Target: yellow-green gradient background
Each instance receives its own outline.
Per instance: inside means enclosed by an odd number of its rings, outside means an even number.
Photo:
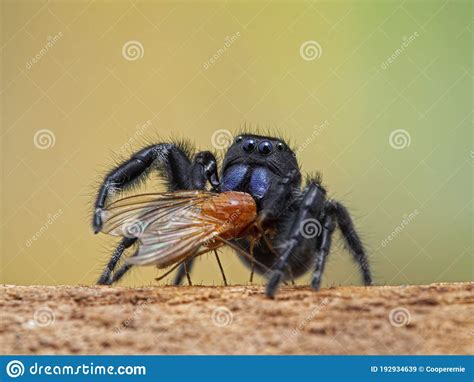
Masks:
[[[304,171],[321,171],[332,196],[348,204],[368,247],[376,281],[382,284],[405,284],[472,280],[472,6],[470,1],[368,2],[254,2],[48,1],[2,1],[1,28],[1,162],[1,282],[12,284],[94,284],[116,241],[103,235],[92,235],[90,215],[97,184],[117,152],[127,155],[157,135],[188,137],[201,149],[213,148],[211,138],[218,129],[235,131],[244,124],[279,129],[301,147],[298,155]],[[332,252],[323,285],[359,284],[359,276],[349,254],[338,246]],[[221,283],[215,259],[203,257],[198,263],[193,274],[194,283]],[[231,283],[246,283],[250,274],[229,251],[221,257]],[[153,267],[133,270],[123,285],[148,285],[158,273]],[[54,146],[41,150],[33,143],[36,132],[47,128],[54,136]],[[128,41],[138,41],[143,47],[143,57],[127,61],[121,51]],[[389,144],[390,133],[403,128],[409,136],[411,144],[398,150]],[[304,60],[299,49],[307,41],[318,41],[321,55],[313,60]],[[419,212],[385,247],[381,244],[411,212]],[[227,37],[238,36],[225,53],[217,53]],[[219,58],[206,68],[205,64],[215,53]],[[38,238],[28,246],[28,240],[37,233]],[[48,37],[54,41],[45,53]],[[60,214],[48,224],[48,215]]]

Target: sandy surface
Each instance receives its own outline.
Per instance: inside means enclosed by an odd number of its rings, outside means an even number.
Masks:
[[[203,287],[155,287],[135,289],[118,287],[86,287],[0,286],[0,353],[71,353],[100,354],[106,353],[239,354],[459,354],[472,353],[474,340],[473,283],[456,283],[398,287],[342,287],[326,289],[316,293],[305,287],[283,287],[275,300],[266,299],[262,294],[262,288],[257,286]]]

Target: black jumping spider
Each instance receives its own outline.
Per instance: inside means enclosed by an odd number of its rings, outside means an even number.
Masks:
[[[219,177],[216,159],[210,151],[204,151],[193,155],[188,146],[181,143],[161,143],[144,148],[106,175],[97,197],[93,219],[93,227],[96,234],[102,227],[101,215],[105,207],[107,199],[112,190],[122,190],[148,174],[151,169],[156,169],[166,179],[169,191],[206,189],[208,181],[215,192],[240,191],[250,194],[257,204],[258,223],[269,233],[268,238],[252,244],[255,263],[240,255],[245,264],[268,277],[266,295],[273,297],[282,281],[299,277],[310,268],[314,269],[311,285],[315,290],[319,289],[324,268],[330,249],[333,232],[338,224],[348,247],[359,266],[365,285],[370,285],[372,280],[366,253],[347,210],[341,203],[327,198],[319,177],[309,178],[301,188],[301,173],[294,153],[282,139],[243,133],[236,138],[225,154],[222,169]],[[125,237],[115,251],[97,284],[111,284],[117,281],[133,266],[125,263],[119,270],[114,270],[125,249],[132,246],[137,239]],[[191,268],[195,257],[180,265],[174,284],[180,284],[186,274]],[[246,237],[232,242],[247,252],[251,244]]]

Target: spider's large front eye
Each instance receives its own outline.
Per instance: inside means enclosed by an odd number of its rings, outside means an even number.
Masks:
[[[273,148],[273,146],[271,142],[269,141],[263,141],[258,145],[258,149],[261,154],[266,155],[270,154],[272,152]]]
[[[249,153],[253,151],[254,150],[256,146],[256,142],[255,140],[250,138],[251,139],[246,139],[243,144],[243,150]]]

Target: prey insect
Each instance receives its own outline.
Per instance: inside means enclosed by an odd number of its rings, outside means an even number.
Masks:
[[[301,276],[312,269],[311,287],[316,290],[320,288],[322,276],[330,252],[333,234],[338,226],[347,247],[359,267],[364,285],[371,285],[372,277],[366,252],[348,211],[343,204],[328,197],[319,175],[310,177],[302,185],[302,175],[294,152],[283,139],[246,133],[237,136],[225,153],[220,173],[215,156],[210,151],[194,152],[188,143],[159,143],[145,147],[107,174],[98,192],[93,218],[94,232],[109,232],[123,237],[99,279],[98,284],[111,284],[119,280],[136,264],[154,263],[160,266],[179,264],[174,284],[180,284],[190,273],[197,254],[225,244],[233,247],[243,262],[254,272],[265,276],[268,280],[266,287],[266,295],[273,298],[281,283]],[[165,196],[137,196],[110,204],[108,200],[112,192],[126,189],[147,176],[153,168],[167,181],[169,194]],[[255,203],[255,213],[239,218],[237,228],[228,227],[224,231],[216,233],[218,224],[222,224],[221,212],[230,210],[228,196],[246,193],[242,197]],[[124,215],[146,222],[141,236],[120,234]],[[122,266],[116,269],[125,249],[138,245],[135,251]],[[223,203],[218,207],[203,210],[203,205],[219,201]],[[152,215],[158,215],[161,226],[156,229]],[[200,208],[200,213],[190,216],[194,208]],[[140,205],[149,211],[145,213],[135,207]],[[182,220],[177,211],[185,211]],[[209,184],[213,193],[205,191]],[[255,235],[255,227],[259,228],[260,234]],[[177,225],[172,218],[179,219]]]
[[[159,268],[164,268],[219,248],[244,235],[254,236],[257,213],[255,200],[249,194],[234,191],[223,193],[218,193],[206,191],[180,191],[171,193],[151,194],[144,194],[125,198],[112,203],[106,210],[102,211],[102,232],[116,236],[138,239],[139,243],[139,248],[135,255],[125,260],[129,265],[155,265]]]

